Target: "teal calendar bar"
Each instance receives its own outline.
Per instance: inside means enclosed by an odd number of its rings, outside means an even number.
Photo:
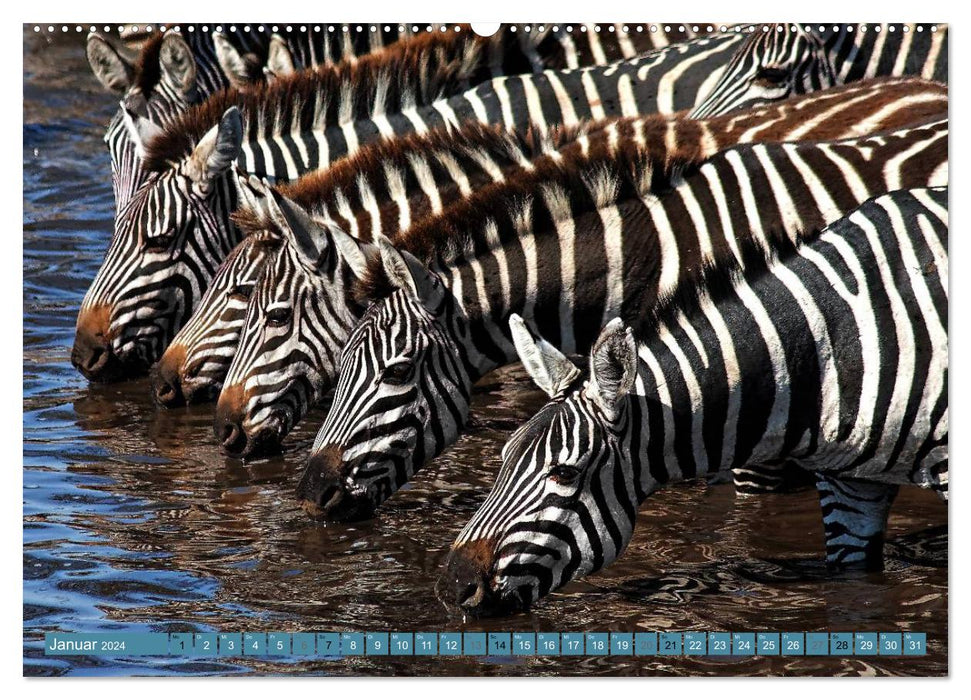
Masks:
[[[100,633],[46,633],[44,643],[47,656],[169,656],[191,658],[271,657],[339,659],[358,656],[381,657],[444,656],[491,657],[572,656],[721,656],[725,657],[816,656],[910,656],[927,654],[927,634],[916,632],[630,632],[398,632],[376,631],[313,633],[256,632]]]

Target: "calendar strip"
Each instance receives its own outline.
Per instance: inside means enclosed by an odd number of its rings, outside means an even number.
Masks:
[[[45,654],[49,656],[89,656],[272,657],[315,658],[443,656],[487,657],[572,656],[705,656],[709,657],[798,656],[926,656],[926,633],[905,632],[685,632],[332,632],[310,633],[259,632],[231,633],[45,633]]]

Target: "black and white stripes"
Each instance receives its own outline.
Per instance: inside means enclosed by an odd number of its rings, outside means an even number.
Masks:
[[[674,177],[633,154],[625,165],[617,160],[560,163],[522,175],[520,180],[482,192],[478,207],[494,212],[470,226],[461,214],[477,210],[477,200],[428,224],[430,229],[464,231],[460,245],[409,247],[413,255],[382,245],[379,294],[350,337],[342,357],[334,403],[318,435],[299,493],[312,513],[327,515],[327,503],[339,508],[334,517],[370,512],[427,462],[456,440],[468,416],[471,385],[489,370],[517,359],[506,323],[512,312],[534,322],[542,335],[566,353],[587,353],[604,322],[618,315],[634,322],[654,300],[662,299],[713,264],[737,258],[746,240],[768,250],[819,230],[873,195],[900,187],[947,184],[946,121],[922,127],[851,142],[743,145],[720,153],[687,174]],[[383,380],[390,371],[396,380]]]
[[[616,559],[630,540],[638,504],[663,484],[744,465],[789,460],[818,475],[827,539],[827,561],[834,566],[882,567],[882,538],[889,509],[899,485],[915,485],[947,492],[947,191],[921,189],[891,193],[869,201],[815,238],[765,257],[762,251],[749,250],[744,268],[713,270],[703,283],[660,304],[637,344],[631,329],[618,319],[607,324],[592,351],[589,369],[585,375],[549,345],[533,340],[520,320],[513,324],[525,365],[554,399],[510,439],[503,452],[503,466],[491,494],[453,544],[445,589],[450,600],[472,613],[487,614],[527,606],[549,592]]]

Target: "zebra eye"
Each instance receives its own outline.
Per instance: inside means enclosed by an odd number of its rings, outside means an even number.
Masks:
[[[145,240],[144,249],[151,252],[163,252],[169,250],[175,238],[175,234],[163,234],[156,236],[150,237]]]
[[[762,66],[757,72],[755,78],[756,82],[768,87],[778,87],[788,82],[789,76],[789,71],[784,68]]]
[[[382,381],[389,384],[398,385],[405,383],[411,377],[413,365],[408,361],[400,361],[386,367],[382,373]]]
[[[248,300],[252,293],[254,285],[241,284],[236,286],[230,290],[229,295],[232,298],[244,301]]]
[[[279,307],[269,311],[266,316],[268,325],[276,327],[284,326],[288,324],[292,316],[292,310],[288,307]]]
[[[578,480],[582,473],[582,469],[576,465],[562,464],[555,464],[550,467],[548,474],[549,478],[555,482],[564,485],[571,484]]]

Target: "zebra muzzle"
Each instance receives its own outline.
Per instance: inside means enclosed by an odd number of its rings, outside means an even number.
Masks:
[[[313,454],[297,488],[297,496],[305,512],[313,518],[340,521],[356,521],[369,519],[374,516],[375,506],[364,489],[354,488],[348,483],[347,475],[353,472],[353,463],[343,461],[343,450],[339,447],[331,445],[322,448]]]
[[[436,586],[438,597],[447,605],[457,607],[466,615],[481,617],[509,614],[521,607],[519,599],[504,597],[493,589],[491,573],[495,550],[495,541],[487,538],[463,543],[452,549],[446,563],[446,571]]]
[[[179,370],[185,360],[185,349],[180,345],[171,345],[154,369],[152,378],[153,390],[153,395],[157,403],[164,407],[176,407],[186,403],[185,397],[182,390],[182,385]]]

